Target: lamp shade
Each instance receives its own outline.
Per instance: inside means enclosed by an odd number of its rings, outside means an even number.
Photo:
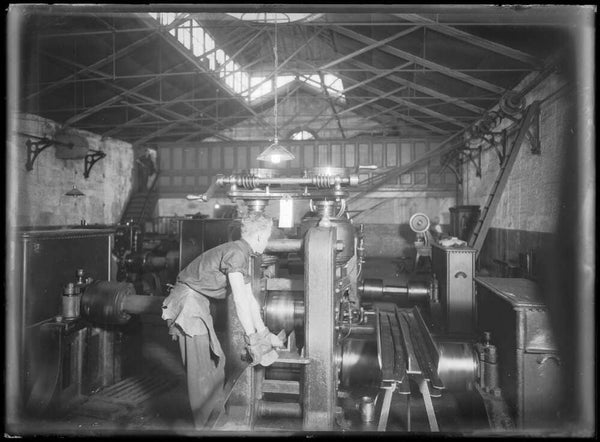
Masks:
[[[73,188],[64,194],[67,196],[77,197],[81,196],[85,196],[85,194],[81,191],[74,185],[73,184]]]
[[[295,159],[295,156],[289,151],[285,148],[279,144],[277,139],[275,139],[275,142],[266,148],[257,158],[257,160],[262,161],[268,161],[274,163],[279,163],[283,161],[289,161]]]

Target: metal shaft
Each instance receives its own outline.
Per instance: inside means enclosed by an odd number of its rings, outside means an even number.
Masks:
[[[302,248],[303,239],[272,239],[268,241],[265,252],[299,252]]]

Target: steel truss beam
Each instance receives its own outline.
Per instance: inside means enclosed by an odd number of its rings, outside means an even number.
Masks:
[[[388,99],[395,102],[399,104],[403,104],[405,107],[413,109],[421,113],[426,114],[439,119],[450,123],[463,128],[467,126],[467,125],[452,118],[438,112],[429,109],[411,102],[399,97],[390,96]],[[376,88],[366,85],[361,86],[366,90],[378,96],[385,95],[387,96],[390,95]],[[343,76],[351,81],[355,81],[353,79]],[[406,86],[401,87],[406,89]],[[397,91],[402,89],[398,89]]]
[[[541,63],[537,58],[526,53],[507,46],[502,45],[466,32],[460,30],[448,25],[436,22],[432,20],[417,14],[392,14],[395,16],[404,20],[414,23],[432,25],[432,29],[436,32],[455,38],[468,43],[496,53],[522,62],[533,66],[537,68],[541,68]]]
[[[375,41],[375,42],[365,47],[346,55],[331,62],[325,64],[318,68],[318,70],[325,70],[330,68],[340,63],[353,58],[357,56],[382,46],[390,42],[413,32],[421,28],[419,26],[415,26],[405,30],[379,41]]]
[[[396,75],[390,74],[385,78],[391,81],[407,86],[417,91],[425,94],[429,96],[443,101],[446,103],[454,105],[476,113],[481,114],[485,111],[484,109],[455,97],[451,97],[436,90],[426,87],[405,79]],[[372,68],[367,64],[354,59],[351,63],[366,70],[372,70]],[[492,99],[497,100],[497,97]]]
[[[417,64],[448,76],[472,85],[495,93],[501,95],[505,92],[504,88],[476,78],[455,70],[430,61],[392,46],[384,45],[378,49],[392,55]],[[332,29],[336,32],[347,37],[365,44],[372,44],[377,41],[365,35],[340,26],[333,26]]]

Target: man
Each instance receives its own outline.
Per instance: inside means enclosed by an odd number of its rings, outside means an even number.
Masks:
[[[246,344],[253,364],[270,365],[279,357],[273,348],[282,347],[284,343],[266,328],[260,314],[260,308],[253,294],[250,282],[249,267],[251,253],[263,253],[270,235],[273,223],[271,219],[263,214],[253,213],[242,220],[241,234],[242,239],[220,245],[201,254],[179,273],[176,284],[163,303],[162,319],[167,320],[170,334],[178,338],[181,355],[186,369],[188,394],[196,428],[204,428],[211,412],[220,403],[224,378],[225,356],[216,335],[209,309],[209,298],[224,299],[229,287],[233,296],[237,316],[245,333]]]
[[[152,185],[157,174],[157,160],[156,162],[157,153],[154,149],[146,148],[141,156],[135,160],[138,165],[138,192],[145,192],[151,189]]]

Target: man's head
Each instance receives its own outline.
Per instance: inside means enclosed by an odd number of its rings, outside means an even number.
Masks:
[[[241,234],[242,238],[250,244],[255,253],[262,253],[265,249],[272,230],[273,222],[271,218],[263,213],[251,213],[242,219]]]

